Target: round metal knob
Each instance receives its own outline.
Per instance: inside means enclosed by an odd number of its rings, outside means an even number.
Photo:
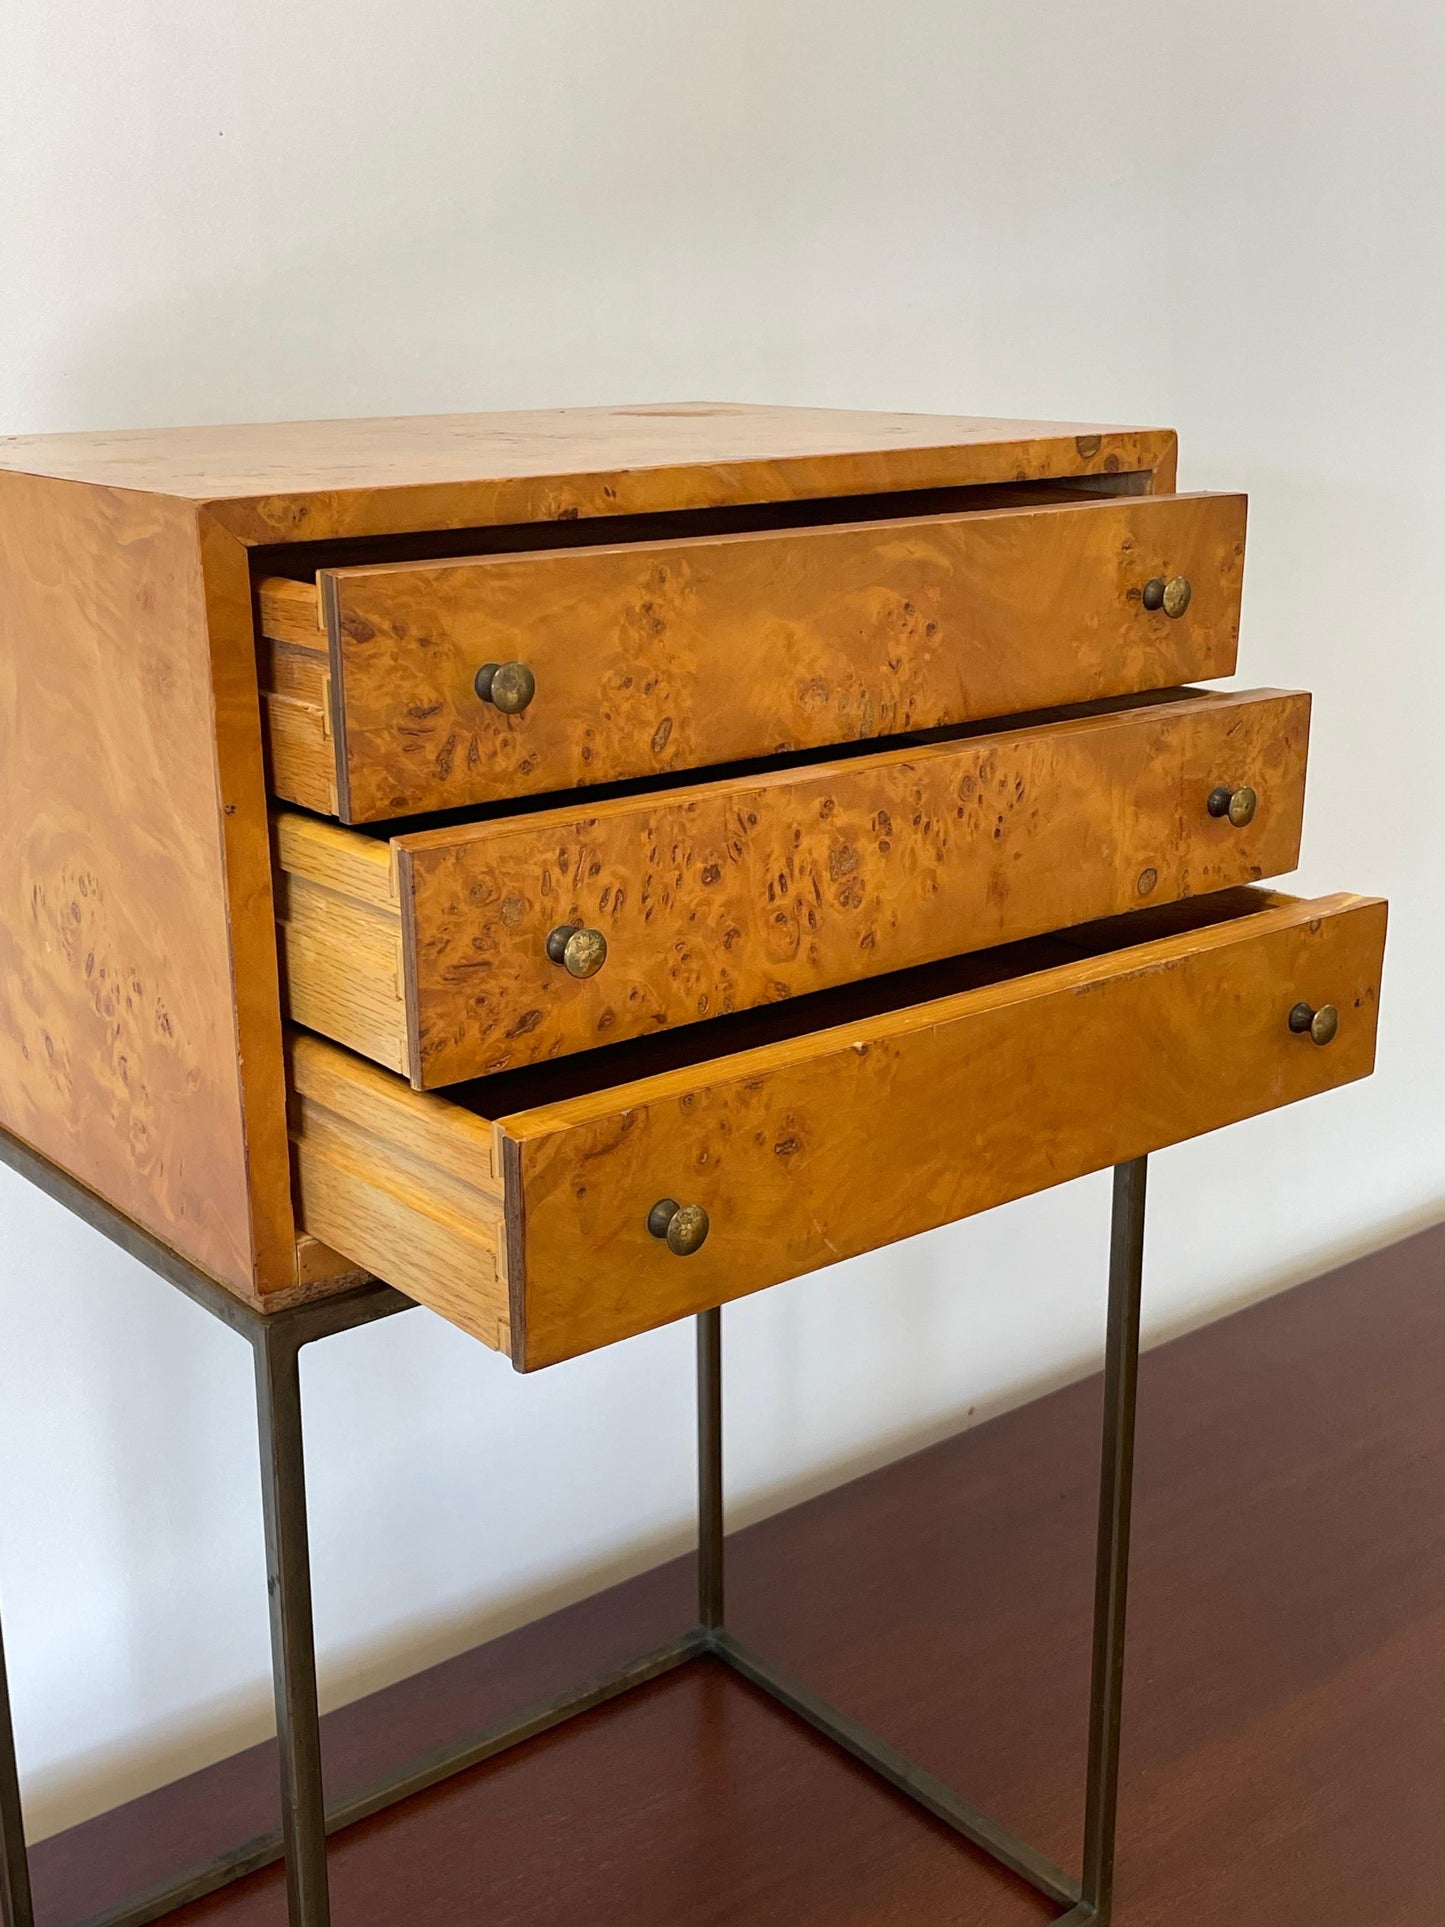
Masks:
[[[522,713],[533,700],[536,688],[534,675],[528,666],[520,662],[496,663],[488,662],[479,667],[474,679],[475,692],[482,701],[490,703],[503,713],[513,715]]]
[[[1256,790],[1246,785],[1232,790],[1226,785],[1219,785],[1211,791],[1207,800],[1208,813],[1217,819],[1226,817],[1234,827],[1243,827],[1252,822],[1256,813],[1258,801]]]
[[[1297,1034],[1307,1034],[1318,1047],[1328,1045],[1337,1034],[1339,1023],[1339,1011],[1333,1004],[1327,1004],[1316,1009],[1302,1000],[1291,1009],[1288,1020],[1290,1030]]]
[[[1186,612],[1192,598],[1192,588],[1188,578],[1176,576],[1168,579],[1154,578],[1146,583],[1142,592],[1142,601],[1145,609],[1151,611],[1163,610],[1169,618],[1178,618]]]
[[[546,952],[551,961],[564,967],[576,979],[586,979],[595,975],[602,967],[607,955],[607,942],[603,933],[594,929],[563,925],[555,927],[546,938]]]
[[[674,1199],[660,1199],[650,1210],[647,1219],[647,1229],[652,1236],[666,1242],[670,1251],[679,1256],[691,1255],[700,1248],[708,1236],[710,1225],[707,1211],[700,1205],[679,1205]]]

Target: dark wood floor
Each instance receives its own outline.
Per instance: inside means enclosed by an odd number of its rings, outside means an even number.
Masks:
[[[1445,1226],[1150,1354],[1143,1367],[1117,1923],[1127,1927],[1420,1927],[1443,1916],[1439,1858],[1445,1807]],[[658,1927],[924,1923],[1009,1927],[1048,1918],[1045,1908],[743,1684],[700,1663],[333,1841],[335,1927]],[[729,1616],[737,1631],[1071,1865],[1078,1852],[1099,1385],[1072,1387],[732,1538]],[[341,1796],[494,1717],[655,1643],[689,1622],[689,1573],[673,1566],[332,1715],[327,1734],[330,1791]],[[273,1756],[260,1748],[45,1844],[35,1855],[42,1922],[66,1927],[120,1894],[274,1823]],[[172,1918],[191,1927],[282,1927],[281,1878],[268,1872]]]

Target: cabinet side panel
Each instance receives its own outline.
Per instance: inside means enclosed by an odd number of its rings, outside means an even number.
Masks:
[[[0,1121],[210,1274],[249,1294],[254,1273],[203,587],[194,508],[162,498],[0,473]]]

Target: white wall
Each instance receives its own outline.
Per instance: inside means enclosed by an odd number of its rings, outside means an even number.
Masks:
[[[0,12],[0,431],[699,397],[1176,423],[1186,485],[1251,491],[1244,678],[1316,690],[1304,889],[1377,889],[1395,899],[1379,1074],[1372,1083],[1156,1159],[1147,1301],[1157,1335],[1442,1215],[1445,1064],[1438,851],[1445,847],[1441,257],[1443,11],[1423,0],[1374,12],[1343,0],[1094,0],[1090,6],[973,0],[315,0],[303,7],[199,0],[7,0]],[[0,1172],[0,1584],[33,1829],[41,1833],[259,1735],[269,1720],[264,1595],[247,1349],[6,1172]],[[343,1698],[684,1543],[691,1488],[690,1331],[678,1327],[528,1381],[427,1313],[330,1342],[306,1359],[318,1606],[329,1695]],[[732,1493],[749,1509],[945,1431],[1091,1362],[1099,1339],[1107,1180],[1100,1178],[748,1302],[727,1315]]]

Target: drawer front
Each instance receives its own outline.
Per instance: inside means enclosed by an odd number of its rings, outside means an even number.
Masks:
[[[323,571],[318,578],[328,633],[340,816],[362,822],[1000,716],[1226,675],[1234,670],[1246,516],[1242,496],[1136,497],[841,526]],[[509,714],[476,694],[476,674],[486,663],[525,664],[533,691],[524,709]],[[1188,606],[1146,607],[1145,587],[1177,580],[1190,584]],[[516,701],[527,685],[502,682],[503,701]]]
[[[969,958],[956,968],[975,987],[812,1032],[802,1028],[754,1048],[678,1062],[678,1035],[625,1048],[635,1065],[667,1047],[677,1067],[608,1088],[588,1085],[586,1057],[470,1087],[463,1104],[428,1094],[312,1037],[293,1038],[294,1132],[302,1225],[532,1369],[1368,1074],[1373,1064],[1385,904],[1343,895],[1306,903],[1243,890],[1182,911],[1147,913],[1014,952],[1014,963]],[[701,1247],[681,1256],[648,1228],[653,1207],[665,1199],[703,1208],[710,1224]],[[1323,1045],[1290,1023],[1297,1006],[1338,1012],[1337,1030]],[[731,1021],[747,1026],[801,1010]]]
[[[1339,898],[1299,905],[1059,969],[557,1107],[503,1123],[502,1166],[511,1201],[504,1258],[511,1296],[513,1357],[526,1368],[542,1365],[1366,1075],[1372,1070],[1385,919],[1383,903]],[[704,1207],[711,1227],[702,1248],[682,1258],[648,1231],[649,1209],[661,1199]],[[1289,1027],[1297,1003],[1337,1008],[1339,1031],[1324,1048]]]
[[[304,819],[280,823],[282,941],[291,1016],[432,1088],[1118,913],[1287,872],[1298,861],[1310,699],[1298,693],[1209,695],[673,792],[395,838],[395,870],[378,840]],[[594,976],[578,977],[548,954],[549,934],[570,929],[601,933],[607,951]],[[1209,809],[1247,786],[1257,799],[1247,822]]]

